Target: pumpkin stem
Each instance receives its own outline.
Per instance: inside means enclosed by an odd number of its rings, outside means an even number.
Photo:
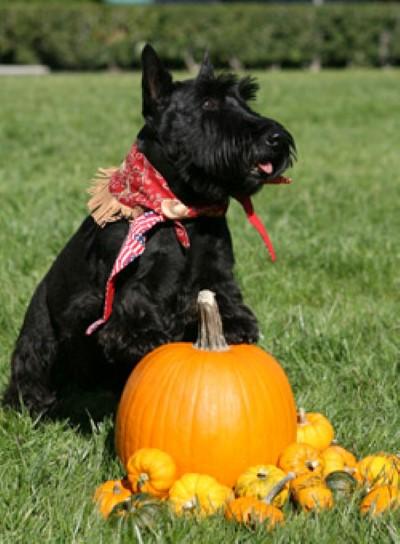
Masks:
[[[199,505],[198,501],[197,496],[195,496],[185,502],[182,506],[183,511],[192,511],[197,509]]]
[[[138,478],[137,481],[137,487],[139,492],[141,491],[144,484],[148,481],[149,481],[149,477],[147,473],[143,472],[141,473],[140,473]]]
[[[263,500],[263,502],[267,504],[267,505],[271,505],[274,499],[284,488],[288,482],[294,479],[295,479],[296,475],[294,472],[290,472],[274,486]]]
[[[230,349],[224,337],[222,322],[218,308],[215,293],[209,290],[203,290],[199,292],[197,301],[199,312],[199,327],[198,338],[194,346],[196,349],[207,351],[226,351]]]
[[[318,460],[313,460],[309,461],[309,460],[305,463],[307,467],[307,468],[312,471],[316,470],[320,463]]]
[[[306,413],[304,409],[303,408],[299,408],[298,415],[298,423],[302,425],[304,425],[309,422],[308,421],[306,417]]]

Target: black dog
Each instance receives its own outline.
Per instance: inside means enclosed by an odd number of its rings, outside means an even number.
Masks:
[[[254,314],[243,304],[241,294],[233,276],[234,260],[230,236],[225,217],[202,216],[186,220],[184,224],[190,239],[190,249],[184,249],[177,239],[173,221],[166,221],[156,226],[147,237],[147,247],[143,254],[118,275],[112,314],[107,322],[91,336],[85,335],[85,329],[102,314],[106,282],[129,228],[129,223],[125,218],[100,228],[89,215],[64,248],[37,289],[30,303],[12,358],[11,378],[3,400],[6,405],[18,407],[23,403],[32,413],[46,411],[53,405],[60,386],[77,381],[87,385],[100,384],[120,388],[135,364],[145,354],[162,343],[181,340],[194,340],[197,332],[195,302],[199,290],[205,287],[216,292],[227,341],[232,344],[257,342],[258,328]],[[143,76],[143,112],[145,124],[138,136],[138,148],[167,181],[170,188],[180,201],[189,206],[218,205],[235,195],[251,195],[261,188],[265,181],[276,177],[290,165],[294,149],[294,139],[280,124],[251,110],[247,103],[255,96],[257,86],[252,78],[239,79],[230,73],[216,77],[206,55],[196,79],[174,82],[151,46],[145,46],[142,56]]]

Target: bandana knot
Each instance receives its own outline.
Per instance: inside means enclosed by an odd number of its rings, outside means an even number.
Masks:
[[[190,240],[186,229],[181,220],[203,216],[222,216],[227,212],[228,201],[217,205],[189,207],[180,201],[172,191],[164,177],[158,172],[134,144],[119,168],[99,169],[92,186],[89,190],[91,197],[88,203],[89,210],[93,218],[100,227],[124,218],[129,221],[128,233],[121,247],[106,284],[103,316],[87,328],[86,334],[90,335],[108,320],[112,312],[112,307],[115,294],[115,278],[122,270],[136,259],[145,251],[148,232],[158,224],[168,221],[173,221],[177,239],[184,248],[190,248]],[[260,233],[270,253],[272,260],[275,260],[275,254],[266,229],[254,211],[250,197],[236,197],[242,205],[250,222]],[[291,182],[286,178],[277,178],[283,181],[272,180],[275,183],[286,183]]]

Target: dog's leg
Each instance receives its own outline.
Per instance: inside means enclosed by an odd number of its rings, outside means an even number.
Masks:
[[[119,382],[123,384],[135,364],[147,353],[162,344],[172,340],[171,326],[174,316],[169,319],[167,309],[157,304],[149,293],[144,281],[140,284],[132,281],[122,287],[118,292],[114,303],[113,312],[109,320],[97,334],[97,340],[108,362],[114,364],[115,376],[119,375]]]
[[[211,265],[208,270],[207,277],[211,289],[215,291],[223,324],[225,338],[229,344],[254,343],[258,341],[259,335],[259,329],[256,317],[250,309],[244,304],[242,294],[234,276],[234,260],[233,249],[230,234],[225,219],[221,224],[221,229],[223,234],[222,239],[226,242],[219,248],[215,245],[216,251],[213,259],[209,261]]]
[[[218,303],[223,324],[224,334],[228,344],[251,343],[257,342],[259,335],[259,329],[256,317],[252,312],[243,302],[242,296],[238,286],[234,280],[221,284],[217,284],[212,288],[216,293]]]
[[[234,266],[234,259],[231,239],[225,217],[207,221],[210,229],[210,236],[208,240],[202,241],[202,249],[204,253],[200,256],[201,262],[208,263],[203,267],[196,267],[193,284],[195,289],[195,297],[199,289],[209,289],[215,292],[223,324],[224,334],[229,344],[250,343],[256,343],[259,337],[259,329],[256,318],[252,312],[243,302],[243,298],[240,289],[235,280],[233,272]]]
[[[47,411],[55,401],[55,395],[52,390],[50,372],[56,356],[57,348],[57,343],[51,322],[46,301],[46,285],[43,281],[38,287],[32,299],[27,311],[22,328],[13,353],[11,367],[11,378],[3,398],[3,404],[19,409],[22,403],[31,413],[41,413]]]

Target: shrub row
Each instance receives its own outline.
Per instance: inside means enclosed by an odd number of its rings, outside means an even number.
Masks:
[[[319,7],[308,5],[271,5],[249,4],[119,6],[109,6],[97,4],[44,4],[15,2],[8,6],[0,6],[0,63],[44,63],[55,69],[86,70],[115,67],[126,68],[137,65],[143,42],[150,41],[172,67],[190,66],[208,48],[216,65],[223,66],[267,67],[273,65],[288,67],[302,67],[314,63],[329,67],[338,67],[350,65],[379,66],[400,64],[400,4],[329,4]]]

